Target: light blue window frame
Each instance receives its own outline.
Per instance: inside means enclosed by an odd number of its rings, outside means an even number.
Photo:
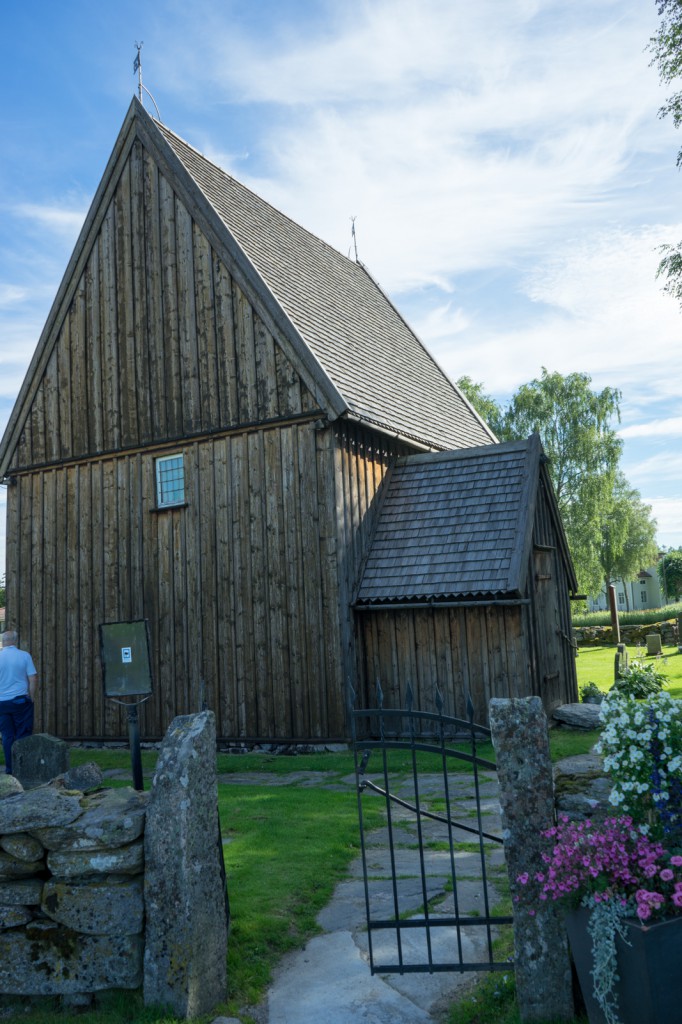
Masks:
[[[155,460],[156,476],[157,504],[158,509],[172,507],[185,504],[184,458],[181,453],[160,457]]]

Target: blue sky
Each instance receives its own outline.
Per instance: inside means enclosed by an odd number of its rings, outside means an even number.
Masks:
[[[0,196],[0,429],[4,427],[76,238],[135,89],[135,41],[143,41],[143,76],[165,123],[213,160],[344,253],[351,249],[351,217],[355,216],[359,255],[453,379],[467,373],[501,401],[546,368],[590,373],[595,388],[613,386],[623,390],[621,431],[625,444],[623,469],[658,517],[660,544],[682,545],[682,313],[656,282],[657,246],[682,239],[681,185],[675,161],[682,136],[656,114],[665,96],[644,47],[658,25],[654,0],[387,0],[308,2],[120,0],[115,4],[2,0]]]

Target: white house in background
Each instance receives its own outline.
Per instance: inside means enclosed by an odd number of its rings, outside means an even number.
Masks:
[[[625,581],[619,579],[615,581],[618,612],[664,607],[667,602],[661,588],[656,564],[638,572],[635,580]],[[608,598],[605,586],[598,596],[588,598],[588,607],[590,611],[596,611],[609,610]],[[666,552],[661,552],[660,558]]]

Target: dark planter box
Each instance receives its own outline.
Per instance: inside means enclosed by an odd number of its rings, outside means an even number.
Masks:
[[[682,1019],[682,916],[658,922],[647,927],[633,918],[627,923],[629,947],[617,937],[618,972],[621,978],[616,987],[620,1024],[671,1024]],[[606,1024],[606,1019],[593,994],[591,939],[587,930],[588,910],[582,909],[566,915],[566,924],[571,950],[586,1006],[590,1024]]]

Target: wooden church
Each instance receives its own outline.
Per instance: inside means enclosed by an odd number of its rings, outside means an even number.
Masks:
[[[449,713],[462,713],[464,691],[472,692],[478,720],[486,721],[489,696],[539,693],[548,706],[577,698],[568,600],[577,585],[538,439],[502,446],[432,358],[361,263],[348,260],[212,164],[146,112],[134,98],[83,227],[0,445],[0,473],[7,488],[7,620],[33,655],[42,681],[36,728],[70,739],[119,738],[127,731],[122,708],[104,697],[98,635],[102,622],[149,620],[154,692],[140,712],[142,738],[161,738],[173,716],[208,706],[215,711],[220,740],[318,741],[347,739],[346,690],[350,682],[365,704],[376,680],[399,703],[409,682],[427,710],[439,685]]]

